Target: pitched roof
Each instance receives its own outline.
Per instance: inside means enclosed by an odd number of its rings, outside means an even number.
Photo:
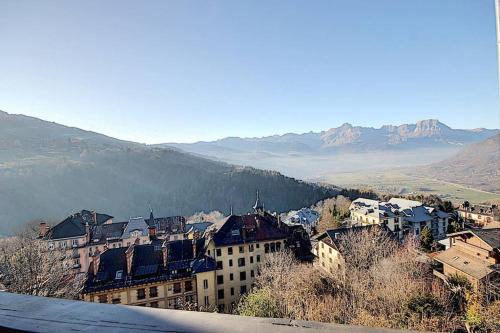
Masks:
[[[82,236],[86,234],[86,225],[87,223],[91,226],[101,225],[114,217],[106,214],[94,213],[87,210],[83,210],[68,217],[50,229],[49,233],[47,234],[47,238],[52,239],[56,239],[74,237]]]
[[[334,245],[340,252],[341,248],[341,241],[344,235],[348,234],[350,232],[361,232],[365,230],[371,230],[374,228],[380,228],[380,225],[361,225],[363,226],[348,227],[344,227],[332,229],[327,230],[316,239],[319,241],[324,240],[331,245]]]
[[[250,214],[246,215],[232,215],[227,218],[222,226],[217,230],[213,236],[214,241],[216,246],[220,246],[236,244],[241,244],[247,242],[252,242],[269,240],[282,239],[287,237],[286,231],[278,228],[276,218],[268,214],[261,215],[259,214]]]
[[[435,256],[434,259],[451,266],[477,279],[482,279],[494,271],[490,267],[492,264],[486,261],[479,259],[474,256],[461,251],[455,247],[451,247]]]
[[[156,231],[158,234],[167,233],[185,233],[185,225],[186,221],[185,217],[181,216],[172,216],[156,218],[150,215],[150,218],[145,220],[145,221],[151,228],[152,226],[156,227]]]
[[[92,230],[91,240],[91,244],[103,244],[107,242],[117,241],[121,240],[121,237],[126,226],[128,222],[116,222],[112,223],[95,226]]]
[[[86,292],[90,292],[141,284],[151,282],[168,280],[181,277],[186,277],[192,274],[216,269],[215,260],[204,255],[199,255],[194,259],[192,243],[189,239],[164,243],[167,248],[167,266],[165,267],[163,260],[163,250],[159,243],[138,245],[134,244],[128,248],[124,247],[109,249],[100,254],[98,273],[94,276],[90,270],[85,287]],[[127,274],[126,251],[133,251],[132,256],[132,261],[131,274]],[[199,239],[196,243],[197,249],[200,249],[200,254],[204,244],[205,239]]]
[[[148,225],[142,217],[137,217],[135,218],[130,218],[123,232],[123,238],[128,238],[130,237],[130,233],[134,231],[140,231],[143,237],[148,235]]]
[[[489,245],[494,249],[500,249],[500,228],[490,228],[486,229],[471,229],[465,230],[450,234],[448,234],[448,236],[452,236],[470,233],[476,236],[481,239]]]

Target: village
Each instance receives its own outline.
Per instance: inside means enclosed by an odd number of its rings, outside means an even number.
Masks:
[[[152,209],[149,218],[135,217],[124,222],[114,221],[113,216],[83,209],[52,227],[43,222],[39,225],[39,237],[46,245],[46,256],[64,252],[64,267],[84,280],[78,298],[89,302],[228,313],[234,313],[241,298],[253,290],[255,281],[268,257],[284,251],[291,253],[297,262],[312,266],[321,275],[348,274],[344,259],[350,255],[344,236],[376,230],[399,244],[411,241],[420,244],[413,256],[430,263],[435,277],[446,285],[452,277],[464,277],[473,290],[480,290],[487,303],[500,299],[500,211],[496,205],[476,205],[465,202],[449,213],[418,201],[395,197],[385,201],[361,198],[354,199],[349,206],[349,216],[342,220],[337,227],[317,232],[322,213],[308,207],[285,214],[266,211],[258,192],[256,201],[246,215],[233,215],[210,221],[204,218],[188,221],[184,216],[155,217]]]

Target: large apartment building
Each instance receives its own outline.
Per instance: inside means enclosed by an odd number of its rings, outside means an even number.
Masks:
[[[497,205],[486,205],[472,204],[466,201],[459,206],[458,211],[459,218],[464,222],[473,224],[473,225],[485,228],[496,228],[500,227],[500,210]]]
[[[216,304],[214,298],[215,288],[215,261],[203,254],[204,239],[164,241],[155,240],[150,244],[133,244],[128,247],[110,249],[94,255],[83,293],[83,300],[93,302],[132,305],[176,309],[214,309]]]
[[[212,229],[208,229],[206,254],[216,261],[216,300],[219,312],[231,312],[241,296],[250,290],[257,274],[257,268],[267,254],[279,251],[290,245],[287,241],[289,236],[282,223],[282,228],[278,223],[278,219],[262,210],[258,210],[258,213],[238,216],[234,215],[227,218],[223,224]]]
[[[351,203],[350,210],[351,220],[362,225],[379,224],[383,224],[401,239],[406,234],[412,234],[419,238],[421,231],[425,226],[430,229],[435,239],[445,239],[448,226],[448,214],[435,208],[423,205],[421,202],[399,198],[393,198],[386,202],[362,198],[358,198]]]
[[[500,228],[495,229],[480,229],[466,230],[450,234],[448,236],[450,240],[450,247],[446,250],[434,256],[435,265],[434,274],[444,280],[453,275],[458,274],[466,277],[475,288],[484,287],[490,296],[500,299]]]
[[[169,226],[165,221],[180,221],[179,223],[184,229],[183,217],[172,217],[156,219],[151,214],[150,219],[146,220],[141,217],[132,218],[124,222],[114,222],[112,216],[87,210],[83,210],[68,217],[53,227],[49,227],[46,223],[40,223],[40,237],[45,240],[49,251],[54,249],[65,251],[65,265],[77,272],[86,273],[89,267],[92,255],[102,252],[108,249],[127,247],[134,243],[145,244],[150,242],[150,233],[159,234],[163,238],[169,238],[174,233],[183,235],[183,232],[179,232],[176,227]]]
[[[232,312],[240,297],[251,289],[257,274],[258,265],[264,260],[266,255],[288,248],[300,259],[307,260],[311,259],[311,247],[308,235],[301,224],[288,225],[280,221],[279,214],[266,212],[258,197],[250,215],[232,215],[222,221],[215,223],[204,221],[188,224],[181,220],[174,220],[179,223],[179,228],[168,226],[170,231],[158,235],[156,226],[148,225],[148,235],[151,240],[145,243],[140,240],[141,233],[135,233],[136,241],[129,244],[121,241],[122,247],[108,247],[103,251],[93,251],[83,298],[87,301],[106,303],[115,303],[166,308],[186,308],[186,305],[202,310],[225,312]],[[151,217],[147,221],[160,221]],[[180,239],[174,240],[172,235],[177,235]],[[185,230],[181,235],[177,230]]]

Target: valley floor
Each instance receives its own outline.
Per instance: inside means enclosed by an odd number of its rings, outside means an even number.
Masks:
[[[409,194],[435,194],[446,200],[456,202],[460,202],[466,200],[473,202],[500,201],[500,195],[493,193],[466,187],[462,185],[447,182],[408,174],[403,171],[393,170],[384,170],[380,171],[364,171],[333,173],[313,180],[331,183],[340,186],[350,188],[370,188],[374,190],[386,193]]]

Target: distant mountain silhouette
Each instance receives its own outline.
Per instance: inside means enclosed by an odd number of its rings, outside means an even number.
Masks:
[[[210,142],[199,142],[191,144],[173,143],[167,143],[160,146],[176,147],[191,152],[199,154],[218,157],[222,154],[229,153],[268,153],[273,154],[306,153],[313,154],[335,152],[363,152],[377,150],[413,149],[426,147],[449,146],[463,145],[483,140],[499,132],[498,130],[480,129],[467,130],[459,129],[453,129],[435,119],[419,121],[415,124],[405,124],[397,126],[387,125],[377,129],[368,127],[354,126],[348,123],[322,132],[313,132],[301,134],[292,134],[278,135],[259,138],[244,138],[232,137]]]
[[[464,148],[454,155],[440,162],[416,169],[414,173],[437,179],[459,184],[491,192],[500,193],[500,133],[481,142],[472,144]]]
[[[249,211],[255,199],[255,192],[258,188],[268,210],[285,211],[310,205],[335,193],[335,190],[286,177],[274,171],[266,171],[245,167],[239,167],[198,157],[173,149],[166,149],[115,139],[101,134],[61,125],[26,116],[9,114],[0,111],[0,234],[8,234],[24,223],[39,218],[59,221],[69,214],[82,209],[93,209],[115,216],[115,220],[126,219],[131,216],[147,214],[150,204],[158,215],[190,214],[200,211],[220,210],[228,212],[232,204],[235,214]]]

